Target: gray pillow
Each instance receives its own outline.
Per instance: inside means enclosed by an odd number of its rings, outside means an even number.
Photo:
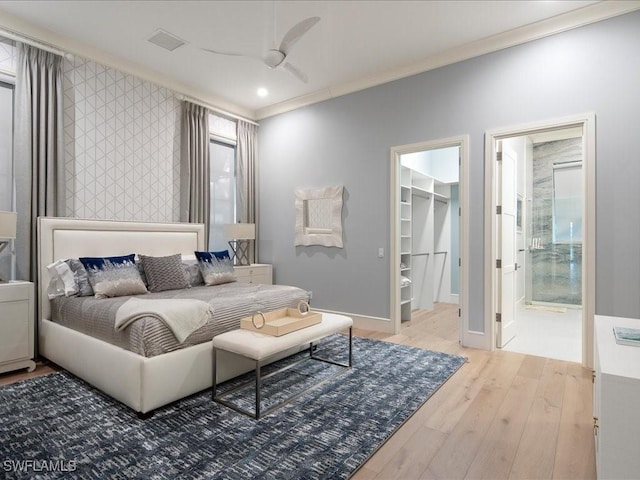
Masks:
[[[75,280],[78,288],[78,296],[93,296],[94,292],[89,280],[87,272],[84,266],[78,259],[72,258],[65,261],[69,266],[74,275]]]
[[[182,263],[181,254],[177,254],[163,257],[156,257],[139,255],[140,260],[146,277],[148,288],[150,292],[156,292],[189,288],[191,286],[183,268]]]
[[[204,280],[201,273],[199,265],[196,259],[191,260],[183,260],[182,265],[189,282],[190,286],[194,287],[204,285]]]

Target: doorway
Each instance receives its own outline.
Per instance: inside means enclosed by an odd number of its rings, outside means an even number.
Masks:
[[[403,321],[408,321],[417,310],[432,310],[438,302],[457,304],[458,319],[455,319],[461,343],[475,346],[463,333],[468,330],[466,306],[466,265],[465,261],[468,245],[466,236],[468,195],[466,189],[468,137],[464,136],[442,140],[395,147],[391,149],[391,276],[391,315],[395,333],[399,332]]]
[[[490,211],[487,215],[488,245],[492,268],[487,269],[488,283],[491,326],[496,348],[571,361],[591,365],[592,330],[594,305],[593,259],[595,203],[593,193],[595,189],[594,160],[594,119],[593,114],[542,124],[491,132],[487,136],[487,181]]]

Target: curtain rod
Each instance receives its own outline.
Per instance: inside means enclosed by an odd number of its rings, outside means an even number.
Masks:
[[[21,42],[61,56],[70,60],[74,58],[72,54],[64,51],[50,44],[42,42],[28,36],[9,30],[4,27],[0,27],[0,36],[4,37],[11,40]]]
[[[188,96],[183,94],[180,94],[176,97],[180,100],[184,100],[193,103],[211,110],[222,115],[236,119],[241,120],[254,125],[258,126],[260,125],[256,122],[248,119],[224,110],[218,108],[197,99]]]

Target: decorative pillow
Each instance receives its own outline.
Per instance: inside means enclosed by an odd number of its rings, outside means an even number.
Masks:
[[[204,280],[200,271],[199,263],[195,256],[182,256],[182,266],[191,287],[199,286],[204,285]]]
[[[48,297],[50,299],[60,296],[72,296],[78,294],[78,288],[74,278],[74,275],[69,266],[64,260],[59,260],[47,266],[47,270],[51,278],[47,291]]]
[[[202,252],[194,251],[195,255],[198,260],[201,273],[206,285],[215,285],[237,281],[236,280],[235,272],[228,252],[228,250],[216,252]]]
[[[93,289],[90,283],[87,272],[83,264],[77,259],[73,258],[65,260],[65,262],[70,268],[74,276],[75,282],[77,284],[78,294],[80,296],[93,296],[94,294]]]
[[[96,298],[103,298],[146,293],[148,292],[141,278],[138,268],[135,263],[135,254],[130,255],[109,257],[81,257],[80,259],[86,270]]]
[[[181,255],[179,253],[174,255],[162,257],[156,257],[139,255],[140,260],[147,280],[148,290],[152,292],[190,288],[188,279],[182,266]]]

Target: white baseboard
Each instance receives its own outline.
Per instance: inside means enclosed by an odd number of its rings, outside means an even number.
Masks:
[[[391,320],[383,318],[377,317],[364,316],[346,312],[333,311],[324,309],[314,309],[315,311],[343,315],[351,317],[355,328],[370,330],[386,333],[393,333],[393,326]]]

